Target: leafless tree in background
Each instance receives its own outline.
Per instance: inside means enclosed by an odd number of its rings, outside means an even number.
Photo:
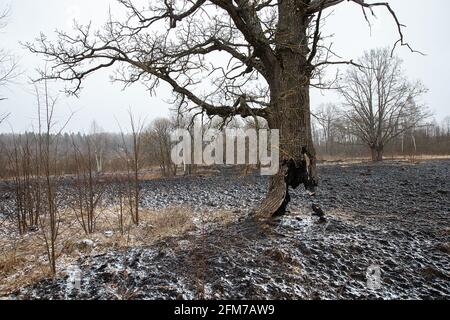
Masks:
[[[129,120],[131,133],[128,140],[122,129],[121,128],[122,145],[120,149],[126,165],[126,195],[127,207],[131,217],[132,222],[136,225],[139,225],[140,220],[139,215],[140,190],[139,181],[139,177],[142,166],[142,144],[143,132],[145,124],[144,122],[140,120],[136,121],[130,109],[129,114]]]
[[[95,142],[91,142],[96,138],[96,135],[92,135],[84,138],[79,146],[72,137],[72,141],[74,152],[73,154],[76,162],[76,188],[77,194],[75,203],[73,208],[76,214],[77,219],[84,231],[88,235],[94,233],[95,231],[97,216],[97,208],[101,199],[104,190],[99,181],[101,173],[98,170],[97,154],[95,150]]]
[[[15,58],[4,49],[0,47],[0,89],[4,87],[18,75],[17,71],[18,67]],[[6,9],[0,12],[0,32],[6,25],[6,18],[8,17],[9,11]],[[0,112],[0,124],[10,115],[8,113]],[[5,100],[5,98],[0,95],[0,101]]]
[[[446,134],[449,135],[450,135],[450,116],[446,116],[443,120],[442,122],[442,126],[444,129]]]
[[[333,144],[334,135],[336,127],[338,116],[339,118],[339,111],[336,105],[331,103],[327,103],[329,104],[324,104],[320,105],[315,115],[316,119],[322,130],[323,137],[325,141],[325,152],[331,155],[332,153],[331,147]]]
[[[68,81],[68,94],[79,94],[84,79],[102,68],[117,67],[114,79],[127,87],[138,82],[144,83],[152,94],[161,82],[167,83],[173,90],[175,97],[174,102],[182,112],[196,111],[212,116],[220,116],[225,120],[233,116],[250,117],[258,116],[266,119],[270,128],[280,130],[281,165],[279,174],[272,177],[266,201],[262,204],[260,212],[265,215],[283,212],[290,199],[288,193],[289,187],[296,188],[302,184],[310,190],[317,186],[316,154],[311,135],[310,96],[310,86],[323,87],[323,83],[316,82],[325,66],[332,64],[352,64],[352,61],[341,60],[324,41],[321,29],[325,18],[324,11],[341,4],[345,0],[234,0],[149,0],[147,5],[137,4],[131,0],[118,0],[127,12],[127,17],[120,22],[111,17],[102,31],[93,31],[90,26],[76,26],[75,35],[58,32],[58,42],[51,42],[44,34],[33,44],[25,44],[32,52],[42,54],[53,66],[51,75],[42,74],[43,77]],[[387,9],[398,27],[399,39],[396,45],[410,46],[404,42],[401,23],[388,3],[371,3],[361,0],[350,0],[354,4],[360,6],[365,17],[379,7]],[[223,58],[224,63],[218,63],[218,57]]]
[[[193,129],[191,125],[192,120],[196,121],[194,116],[189,113],[179,112],[172,112],[172,114],[170,120],[176,128],[181,129],[185,129],[190,131],[191,136],[193,136]],[[195,169],[195,165],[183,163],[183,172],[185,176],[187,175],[191,175]],[[191,150],[191,157],[192,159],[194,153],[194,149],[192,147]]]
[[[60,214],[57,197],[57,192],[56,181],[57,175],[56,171],[57,151],[57,142],[53,140],[52,133],[54,126],[54,109],[56,105],[56,98],[52,98],[49,93],[47,81],[44,81],[44,91],[42,95],[43,100],[41,103],[41,93],[36,88],[36,95],[38,100],[39,132],[39,156],[38,158],[41,163],[42,176],[43,180],[42,186],[44,195],[43,197],[44,209],[39,218],[39,224],[44,240],[51,272],[53,276],[56,275],[57,245],[57,239],[59,234],[60,222]],[[41,112],[44,112],[43,121],[41,119]],[[44,126],[42,131],[42,125]]]
[[[140,189],[139,182],[139,173],[142,166],[141,159],[142,155],[141,151],[142,145],[142,134],[144,127],[144,123],[140,121],[136,122],[130,110],[130,120],[132,139],[132,167],[133,175],[134,197],[134,212],[133,221],[138,226],[140,221],[139,216]]]
[[[99,173],[103,172],[105,157],[106,141],[105,136],[102,129],[94,119],[91,124],[89,142],[92,146],[95,159],[96,168],[96,172]]]
[[[257,151],[259,155],[259,147],[260,141],[259,130],[262,129],[268,129],[268,125],[266,120],[264,118],[260,118],[255,116],[255,117],[250,118],[246,118],[244,121],[244,130],[250,129],[254,129],[258,132],[257,139]],[[261,169],[261,164],[260,159],[257,159],[257,162],[256,169],[259,170]],[[245,174],[247,174],[251,168],[251,166],[247,165],[245,170]],[[248,150],[246,151],[248,154]],[[248,145],[247,148],[248,149]]]
[[[385,147],[391,140],[414,127],[429,116],[424,107],[417,104],[417,100],[426,90],[420,82],[411,82],[406,79],[401,67],[402,61],[397,57],[391,55],[391,50],[385,49],[375,49],[365,53],[357,62],[362,67],[351,67],[342,81],[340,92],[345,101],[345,106],[349,109],[344,114],[356,129],[354,133],[364,141],[371,150],[372,160],[377,161],[383,160],[383,152]]]
[[[161,171],[164,176],[176,176],[176,166],[172,163],[171,158],[172,143],[171,140],[171,133],[174,129],[174,125],[169,119],[165,118],[160,118],[153,121],[147,129],[144,135],[144,143],[148,151],[146,152],[151,152],[153,157],[157,162],[160,167]]]

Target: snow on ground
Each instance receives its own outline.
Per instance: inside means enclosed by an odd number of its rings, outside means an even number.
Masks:
[[[60,299],[180,299],[206,298],[219,299],[414,299],[450,299],[450,184],[450,160],[417,163],[389,162],[381,164],[348,164],[328,165],[320,168],[321,187],[315,198],[311,198],[301,190],[294,190],[289,214],[274,221],[267,225],[254,220],[251,213],[264,196],[267,179],[255,176],[236,177],[232,175],[151,180],[142,183],[142,207],[159,209],[180,204],[191,207],[196,229],[174,237],[166,237],[150,245],[108,250],[102,254],[79,258],[74,264],[80,269],[80,286],[67,293],[68,275],[62,275],[55,280],[44,280],[19,290],[9,298]],[[320,204],[329,217],[327,223],[321,224],[311,216],[311,202]],[[226,210],[233,218],[202,225],[203,218],[220,210]],[[111,202],[115,199],[111,191]]]

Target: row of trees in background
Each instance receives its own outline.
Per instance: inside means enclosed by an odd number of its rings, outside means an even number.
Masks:
[[[370,150],[369,156],[375,161],[381,161],[386,152],[394,155],[417,154],[441,154],[450,152],[448,144],[448,123],[440,125],[429,121],[430,115],[425,106],[420,104],[420,96],[428,90],[419,82],[411,82],[407,80],[402,69],[402,62],[398,57],[392,56],[388,48],[370,50],[352,65],[338,82],[338,91],[343,101],[341,105],[332,104],[322,105],[313,113],[312,134],[320,157],[365,157]],[[178,168],[172,164],[170,156],[172,147],[170,139],[171,132],[176,128],[186,128],[192,124],[192,116],[177,112],[169,118],[155,119],[148,127],[132,118],[130,110],[131,134],[114,134],[104,133],[97,123],[93,122],[89,134],[64,134],[57,138],[61,155],[55,162],[55,168],[63,174],[77,172],[77,163],[80,159],[73,145],[77,144],[86,139],[96,172],[117,171],[135,172],[143,166],[150,167],[159,166],[164,176],[176,175]],[[241,120],[235,119],[227,125],[241,128],[259,128],[268,127],[267,121],[260,117],[255,116]],[[220,127],[224,120],[219,117],[205,118],[200,113],[202,125]],[[17,137],[11,134],[0,136],[0,144],[7,148],[17,143]],[[8,166],[1,166],[0,175],[6,177],[10,175]],[[31,134],[24,134],[18,140],[28,141]],[[192,166],[184,166],[183,171],[189,174],[192,170]],[[142,157],[139,162],[136,158],[138,154]],[[130,161],[124,162],[123,157]]]
[[[194,122],[185,121],[175,114],[168,118],[159,118],[154,120],[147,125],[141,121],[136,121],[130,112],[128,132],[124,132],[121,127],[119,133],[106,133],[94,120],[91,124],[89,133],[50,133],[51,140],[54,148],[58,151],[53,160],[53,168],[58,175],[79,175],[80,164],[87,170],[87,174],[119,172],[126,174],[133,175],[138,171],[159,169],[162,176],[173,176],[181,173],[190,175],[196,167],[192,165],[186,165],[182,167],[174,165],[171,159],[172,146],[171,135],[176,128],[192,128]],[[19,150],[21,155],[35,157],[33,150],[29,145],[34,141],[38,140],[40,135],[37,131],[20,134],[8,133],[0,134],[0,178],[11,178],[18,169],[11,163],[11,155]],[[267,125],[262,121],[258,124],[253,120],[240,121],[236,120],[227,125],[227,128],[244,129],[259,127],[263,129]],[[204,130],[211,127],[218,128],[223,124],[219,119],[209,121],[197,119],[198,124],[203,126]]]
[[[93,121],[89,134],[73,133],[50,134],[53,146],[58,152],[51,167],[60,175],[68,174],[75,175],[80,174],[80,164],[87,170],[89,174],[103,172],[120,172],[131,175],[143,169],[159,169],[162,176],[173,176],[180,173],[187,174],[192,173],[192,167],[176,167],[171,160],[172,143],[169,135],[179,124],[175,117],[155,119],[149,126],[132,122],[134,129],[129,133],[106,133]],[[338,158],[367,157],[373,156],[369,143],[363,134],[359,132],[360,126],[346,109],[334,104],[324,104],[315,109],[312,127],[313,135],[319,158]],[[416,155],[437,155],[450,154],[450,116],[439,123],[433,120],[419,123],[404,128],[399,126],[392,130],[382,149],[385,155],[403,156]],[[17,169],[14,158],[18,149],[24,155],[35,157],[36,146],[32,146],[39,138],[39,133],[26,133],[22,134],[0,134],[0,178],[12,177]],[[233,121],[233,127],[245,129],[255,127],[255,121]],[[260,119],[258,127],[266,127],[264,121]],[[375,155],[374,160],[379,160],[380,150]],[[408,112],[408,119],[415,115]],[[215,125],[209,123],[204,126]],[[29,165],[25,163],[21,166]]]
[[[360,137],[357,132],[358,128],[338,105],[330,103],[320,105],[315,111],[312,126],[314,141],[320,159],[368,158],[373,156],[367,141]],[[440,122],[432,119],[420,123],[415,126],[397,133],[383,148],[383,153],[385,157],[409,157],[417,155],[450,155],[450,115]]]

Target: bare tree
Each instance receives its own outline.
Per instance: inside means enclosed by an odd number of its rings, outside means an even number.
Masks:
[[[354,133],[366,143],[371,151],[372,160],[377,161],[383,160],[383,152],[385,147],[390,141],[404,132],[412,128],[429,116],[424,107],[415,102],[426,90],[420,81],[411,82],[406,79],[401,67],[402,61],[397,57],[391,55],[391,50],[385,49],[375,49],[365,53],[357,63],[362,66],[350,68],[342,82],[340,92],[345,101],[345,106],[349,109],[344,114],[352,123],[356,129]]]
[[[447,135],[450,135],[450,116],[446,116],[443,120],[442,123],[442,127],[445,131]]]
[[[172,129],[174,128],[174,124],[170,120],[166,118],[160,118],[155,120],[154,120],[146,131],[144,135],[144,142],[147,147],[147,152],[151,152],[154,159],[159,165],[161,169],[163,175],[173,176],[176,175],[176,166],[172,164],[171,157],[171,151],[172,147],[171,136]]]
[[[127,136],[121,128],[122,145],[120,149],[125,162],[126,170],[126,199],[132,222],[138,226],[140,221],[139,212],[140,192],[139,177],[142,166],[142,141],[143,131],[145,124],[144,122],[140,120],[136,121],[130,109],[129,116],[131,135]]]
[[[42,232],[50,268],[52,275],[56,276],[57,245],[57,241],[59,233],[60,223],[60,210],[58,205],[56,180],[57,142],[56,140],[58,135],[52,135],[52,130],[54,126],[54,110],[56,105],[57,99],[50,96],[47,81],[44,82],[43,103],[41,100],[41,94],[36,86],[36,94],[38,105],[39,139],[39,160],[41,163],[42,176],[43,180],[42,186],[44,191],[43,201],[45,208],[39,218],[39,224]],[[45,113],[42,121],[41,117],[41,112]],[[41,103],[45,107],[41,110]],[[43,124],[43,130],[41,129]]]
[[[91,234],[95,232],[97,216],[96,212],[105,188],[100,183],[100,173],[94,169],[98,167],[97,154],[95,151],[95,144],[91,141],[97,137],[93,135],[83,138],[79,146],[72,137],[73,150],[74,149],[73,155],[75,159],[76,167],[76,184],[75,182],[77,193],[76,200],[74,203],[74,210],[78,221],[87,235]]]
[[[0,48],[0,87],[3,87],[17,76],[17,63],[13,55],[12,55],[3,48]],[[0,11],[0,30],[6,26],[6,20],[10,11],[6,9],[7,10]],[[0,101],[6,98],[0,97]]]
[[[128,16],[119,22],[111,16],[102,31],[93,31],[90,25],[85,26],[75,25],[76,35],[58,32],[59,40],[53,44],[44,34],[34,43],[25,44],[34,53],[43,54],[53,65],[53,73],[47,77],[68,81],[67,93],[78,95],[84,79],[96,71],[113,66],[117,67],[114,79],[126,87],[138,82],[144,83],[152,93],[161,82],[166,82],[174,90],[174,102],[183,112],[196,110],[209,116],[220,116],[225,120],[233,116],[250,117],[257,116],[266,119],[270,128],[280,130],[281,170],[271,181],[266,201],[262,204],[261,213],[267,215],[283,211],[289,201],[288,187],[296,188],[303,183],[307,189],[314,189],[317,184],[316,156],[311,133],[310,100],[309,91],[311,86],[324,86],[316,81],[326,65],[349,64],[354,62],[340,60],[325,43],[321,30],[325,18],[324,11],[341,4],[345,0],[192,0],[150,0],[147,6],[136,5],[133,0],[118,0],[126,10]],[[402,26],[388,3],[371,3],[361,0],[350,0],[354,4],[360,6],[366,18],[377,7],[386,8],[398,26],[399,37],[397,44],[408,46],[404,41]],[[213,58],[220,56],[223,63]]]
[[[16,218],[19,234],[23,235],[28,231],[36,229],[40,213],[41,203],[40,177],[37,174],[38,170],[36,165],[40,160],[39,155],[34,148],[37,144],[38,138],[36,134],[25,133],[25,134],[12,137],[12,145],[11,150],[5,150],[9,160],[10,168],[13,174],[14,187],[15,191],[15,204]]]
[[[192,121],[195,121],[195,117],[189,113],[176,112],[172,112],[170,118],[170,120],[173,124],[175,128],[180,129],[185,129],[190,131],[191,136],[193,136],[193,126],[191,125]],[[184,163],[184,159],[183,161],[183,171],[184,175],[190,175],[192,174],[195,167],[195,165],[191,164]],[[191,159],[193,156],[194,152],[194,148],[191,148]]]
[[[247,118],[244,122],[246,123],[243,126],[245,130],[249,129],[253,129],[257,130],[257,133],[261,129],[268,129],[267,122],[264,118],[259,118],[255,116],[255,117],[251,118]],[[257,163],[256,167],[259,171],[261,168],[261,164],[260,159],[257,159]],[[257,148],[259,154],[259,146],[260,140],[259,133],[257,136]],[[245,173],[247,174],[250,168],[252,167],[247,165],[246,168]]]
[[[334,133],[336,125],[338,118],[338,110],[336,105],[331,103],[327,103],[329,104],[324,104],[320,105],[317,111],[315,116],[318,123],[322,129],[323,135],[325,142],[325,151],[327,154],[331,154],[331,146],[333,145]]]
[[[4,49],[0,47],[0,89],[5,86],[17,76],[17,63],[13,56]],[[6,9],[7,10],[0,11],[0,30],[6,26],[6,19],[10,11]],[[10,115],[7,113],[0,113],[0,124]],[[0,101],[7,99],[1,96],[0,96]]]
[[[103,129],[99,126],[95,120],[91,124],[90,132],[91,138],[89,142],[92,145],[95,158],[96,168],[97,174],[103,171],[105,155],[105,148],[106,140],[103,133]]]

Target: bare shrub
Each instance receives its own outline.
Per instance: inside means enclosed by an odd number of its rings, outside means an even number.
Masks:
[[[104,186],[99,182],[100,175],[96,169],[98,170],[98,159],[92,142],[90,137],[85,137],[82,142],[83,146],[78,146],[73,139],[74,156],[76,164],[76,180],[75,184],[77,192],[76,200],[73,207],[76,213],[77,220],[80,224],[87,235],[94,232],[97,218],[96,211],[104,191]]]
[[[141,160],[142,154],[142,135],[144,124],[141,120],[136,121],[130,110],[129,115],[131,134],[127,136],[121,128],[122,145],[120,149],[122,158],[125,163],[127,181],[126,186],[127,186],[126,195],[127,197],[126,202],[126,206],[134,224],[139,225],[140,218],[139,217],[139,206],[140,196],[139,175],[143,164]]]

